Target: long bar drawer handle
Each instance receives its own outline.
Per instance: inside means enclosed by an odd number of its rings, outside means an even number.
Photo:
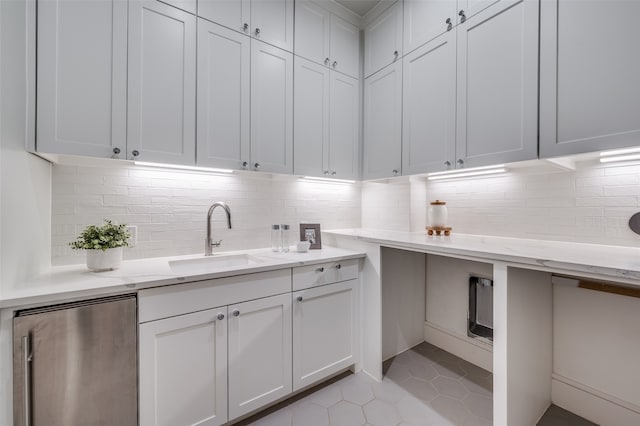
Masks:
[[[316,269],[316,272],[324,272],[324,267],[320,267]]]
[[[24,422],[25,426],[31,426],[31,369],[32,355],[29,335],[22,337],[24,376],[23,375],[24,383],[23,387],[24,395],[23,394],[24,401]]]

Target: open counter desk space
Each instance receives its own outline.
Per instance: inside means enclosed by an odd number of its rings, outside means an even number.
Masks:
[[[311,250],[305,253],[292,252],[284,253],[277,253],[267,249],[257,249],[232,252],[215,253],[213,257],[240,255],[248,255],[260,261],[255,263],[225,267],[210,273],[197,272],[193,274],[179,273],[172,271],[169,262],[196,259],[203,259],[204,255],[195,255],[141,259],[122,262],[121,267],[117,270],[101,272],[90,272],[84,264],[55,267],[31,280],[19,284],[18,288],[12,291],[3,292],[0,301],[0,308],[14,308],[37,304],[54,303],[74,299],[137,291],[146,288],[241,275],[327,262],[364,257],[364,253],[328,247],[319,250]]]
[[[426,232],[409,232],[359,228],[326,231],[322,239],[332,246],[368,253],[362,268],[361,314],[362,360],[363,370],[378,380],[382,379],[382,361],[424,340],[479,366],[493,371],[493,426],[534,426],[552,402],[598,424],[622,426],[640,425],[640,405],[636,389],[638,377],[635,368],[639,345],[624,345],[628,342],[636,342],[635,316],[622,308],[634,302],[612,298],[625,297],[579,288],[584,283],[603,282],[614,287],[640,287],[640,248],[476,235],[427,236]],[[482,345],[465,335],[428,321],[428,288],[456,288],[478,272],[476,267],[493,278],[493,345]],[[431,268],[433,261],[450,265],[446,275],[433,275],[438,267]],[[454,305],[442,306],[443,300],[431,300],[439,308],[434,311],[453,312]],[[589,330],[606,320],[607,328],[599,327],[597,334],[590,335]],[[462,322],[468,321],[465,313],[456,311]],[[570,312],[578,312],[578,317],[566,320]],[[465,291],[453,294],[463,298]],[[568,324],[576,325],[568,333]]]
[[[640,286],[640,248],[518,238],[489,236],[453,233],[449,236],[429,236],[424,232],[407,232],[373,229],[360,228],[327,231],[328,236],[335,238],[361,240],[386,246],[427,252],[435,254],[472,257],[480,260],[505,262],[553,269],[580,274],[599,275],[602,279],[606,277],[627,284]]]

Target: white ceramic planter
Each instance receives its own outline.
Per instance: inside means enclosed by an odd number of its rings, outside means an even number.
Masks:
[[[121,263],[123,255],[123,248],[121,247],[104,250],[86,250],[87,256],[86,261],[88,269],[97,272],[118,269]]]

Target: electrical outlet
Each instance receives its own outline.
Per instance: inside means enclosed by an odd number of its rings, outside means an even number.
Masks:
[[[134,247],[137,243],[137,226],[135,225],[127,225],[126,228],[130,235],[129,240],[128,238],[129,247]]]

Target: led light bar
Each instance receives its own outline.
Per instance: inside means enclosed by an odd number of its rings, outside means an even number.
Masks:
[[[351,184],[355,183],[355,180],[348,180],[340,179],[326,178],[309,176],[305,176],[301,178],[308,181],[328,182],[331,183],[346,183]]]
[[[158,163],[148,162],[134,161],[134,165],[142,166],[158,168],[163,168],[183,170],[194,171],[206,172],[213,173],[223,173],[228,174],[233,172],[233,170],[229,169],[210,168],[193,166],[172,164]]]
[[[438,180],[459,178],[466,177],[479,176],[495,174],[505,173],[509,170],[502,165],[496,165],[492,166],[488,166],[466,169],[462,169],[440,172],[430,173],[427,175],[429,180]]]
[[[638,148],[632,148],[615,150],[602,152],[600,153],[600,157],[606,157],[617,156],[636,153],[640,154],[640,147],[636,147]]]
[[[609,156],[601,156],[600,161],[600,163],[607,163],[618,162],[631,161],[640,160],[640,153],[636,154],[623,155]]]

